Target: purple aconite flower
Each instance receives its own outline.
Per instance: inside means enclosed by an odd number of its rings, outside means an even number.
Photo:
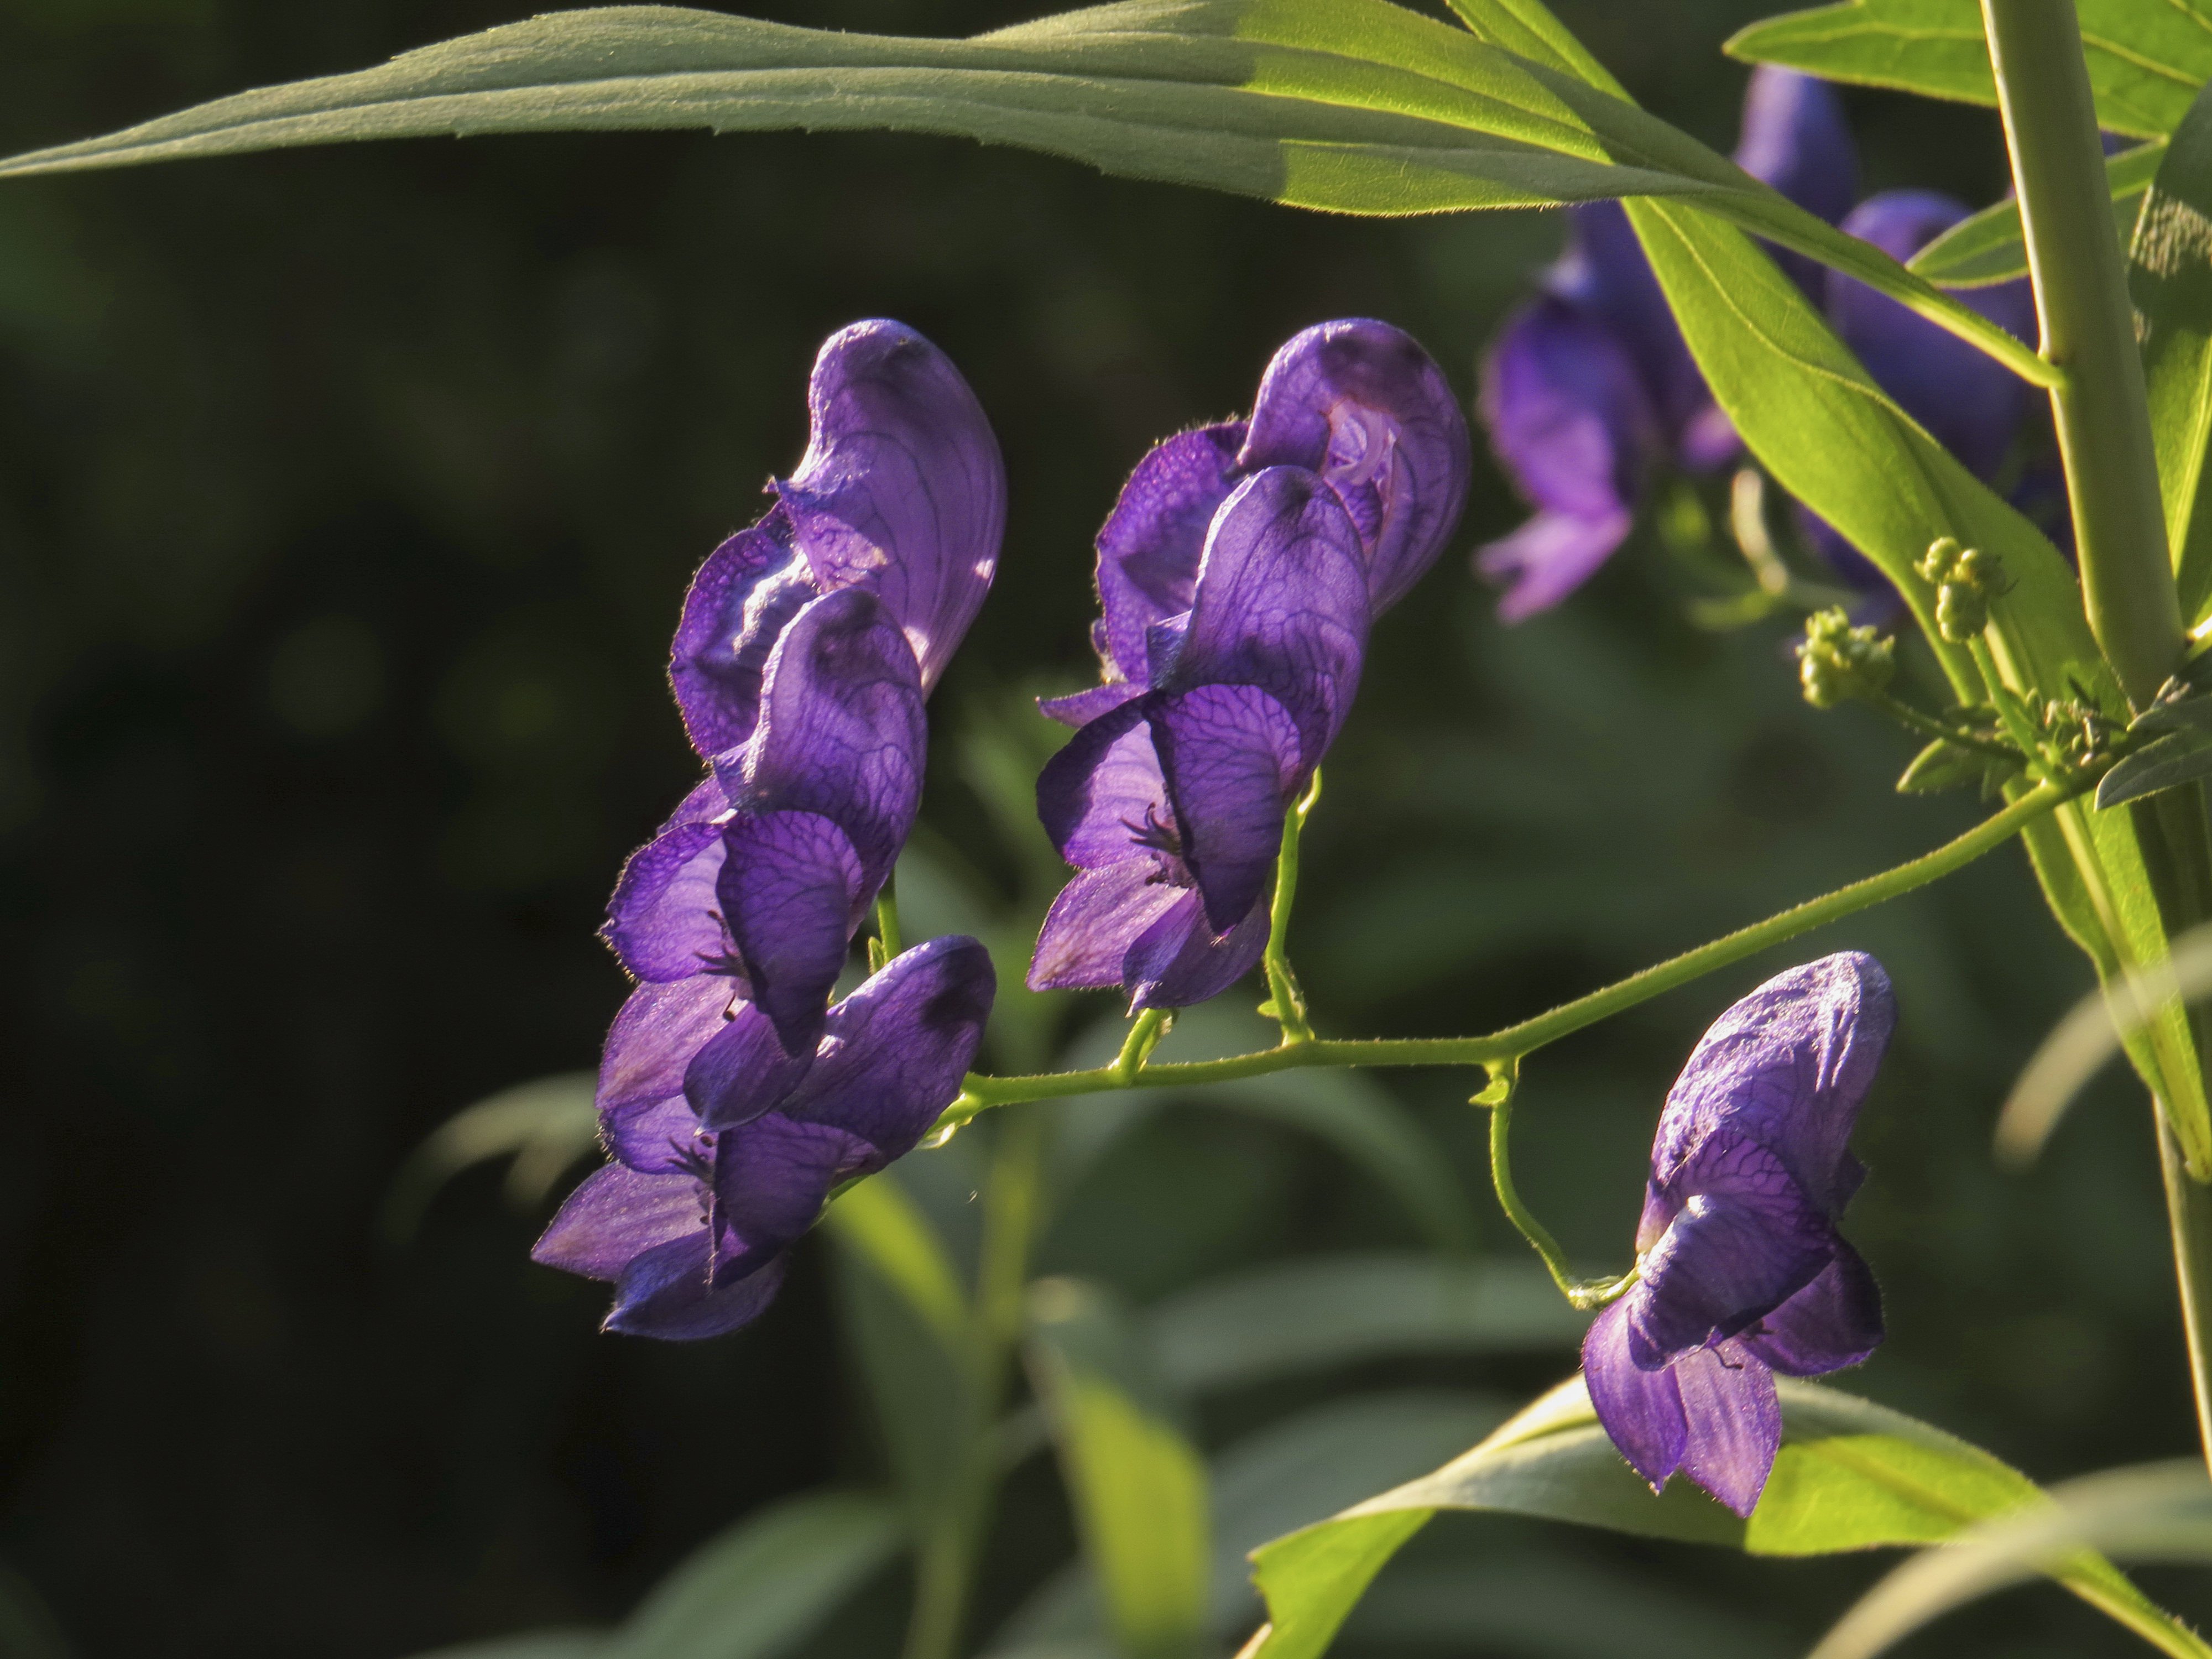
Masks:
[[[702,566],[687,598],[672,649],[671,681],[694,747],[709,758],[746,740],[757,714],[762,676],[777,637],[803,605],[821,595],[858,586],[875,593],[914,649],[925,690],[934,684],[989,590],[1002,538],[1007,492],[996,437],[973,392],[948,358],[923,337],[899,323],[878,319],[847,326],[823,343],[809,381],[810,443],[797,473],[771,485],[778,501],[759,522],[726,539]]]
[[[1080,871],[1049,910],[1027,980],[1032,989],[1124,987],[1133,1008],[1188,1006],[1221,992],[1256,963],[1268,938],[1267,891],[1287,806],[1306,786],[1348,713],[1360,673],[1371,612],[1365,542],[1338,491],[1309,469],[1284,465],[1246,478],[1211,520],[1185,613],[1153,623],[1146,636],[1147,679],[1142,690],[1087,722],[1044,769],[1038,783],[1039,814],[1057,849]]]
[[[808,603],[782,631],[767,660],[755,726],[744,744],[715,757],[713,775],[693,791],[659,836],[629,859],[611,902],[605,934],[629,972],[643,981],[668,981],[704,974],[737,976],[793,1054],[809,1050],[820,1033],[823,1011],[854,936],[890,873],[919,807],[927,732],[917,660],[883,605],[866,589],[845,588]]]
[[[1864,1260],[1836,1232],[1834,1220],[1865,1174],[1845,1144],[1891,1035],[1895,1009],[1887,975],[1870,956],[1842,952],[1776,976],[1725,1012],[1700,1041],[1669,1095],[1661,1118],[1637,1243],[1639,1280],[1593,1322],[1583,1346],[1584,1378],[1599,1419],[1623,1456],[1656,1491],[1679,1469],[1741,1516],[1751,1514],[1772,1468],[1782,1428],[1772,1374],[1817,1376],[1864,1361],[1884,1335],[1878,1290]]]
[[[796,1060],[786,1055],[764,1016],[707,978],[640,986],[616,1022],[603,1058],[599,1098],[611,1161],[575,1189],[532,1250],[535,1261],[616,1285],[606,1329],[680,1340],[720,1334],[749,1322],[766,1307],[783,1279],[788,1248],[812,1225],[836,1186],[881,1170],[912,1149],[958,1093],[990,1011],[996,983],[988,952],[973,939],[944,936],[900,955],[830,1011],[817,1048]]]
[[[1471,463],[1467,423],[1440,368],[1412,337],[1382,321],[1344,319],[1306,329],[1285,344],[1267,366],[1250,418],[1200,428],[1162,441],[1139,463],[1097,538],[1097,577],[1103,615],[1092,630],[1104,683],[1090,691],[1044,703],[1046,713],[1075,726],[1136,695],[1151,681],[1151,631],[1189,611],[1210,526],[1238,485],[1266,468],[1288,465],[1319,475],[1352,520],[1374,615],[1395,604],[1438,556],[1464,507]]]

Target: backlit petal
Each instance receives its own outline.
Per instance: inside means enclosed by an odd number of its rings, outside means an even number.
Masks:
[[[819,1036],[827,1000],[845,963],[864,893],[862,865],[842,828],[826,817],[800,811],[739,814],[724,831],[727,854],[717,886],[718,902],[750,985],[750,997],[772,1021],[787,1053],[810,1053]]]
[[[1687,1432],[1680,1470],[1739,1516],[1750,1516],[1771,1472],[1780,1443],[1782,1423],[1772,1371],[1765,1365],[1731,1344],[1686,1357],[1670,1369],[1680,1393]]]
[[[1628,1304],[1623,1300],[1602,1310],[1587,1331],[1582,1352],[1585,1384],[1600,1423],[1629,1465],[1657,1492],[1680,1465],[1687,1445],[1688,1431],[1681,1396],[1671,1370],[1646,1370],[1635,1364],[1627,1350]]]

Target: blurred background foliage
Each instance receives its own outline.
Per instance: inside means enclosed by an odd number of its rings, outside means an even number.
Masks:
[[[803,447],[805,370],[821,337],[857,316],[898,315],[948,349],[994,416],[1014,488],[999,587],[939,696],[927,823],[905,876],[910,933],[980,918],[1012,945],[1048,868],[1008,805],[1051,739],[1023,697],[1085,676],[1090,537],[1143,447],[1179,425],[1243,408],[1273,345],[1318,319],[1373,313],[1414,331],[1470,396],[1478,350],[1561,234],[1543,215],[1362,223],[1109,179],[1039,157],[911,137],[667,135],[411,143],[9,185],[0,195],[0,1032],[10,1103],[0,1216],[0,1653],[378,1658],[538,1626],[608,1625],[732,1519],[825,1483],[880,1487],[886,1451],[833,1316],[832,1252],[811,1244],[772,1315],[738,1338],[680,1349],[597,1336],[602,1292],[526,1261],[560,1157],[428,1190],[410,1152],[469,1102],[591,1064],[623,984],[591,934],[617,863],[688,784],[692,764],[659,680],[666,635],[691,568]],[[1507,631],[1455,552],[1386,623],[1309,840],[1297,956],[1325,1030],[1413,1035],[1487,1029],[1948,836],[1977,809],[1889,793],[1909,741],[1797,702],[1781,623],[1716,635],[1686,620],[1689,586],[1648,534],[1564,611]],[[1859,1139],[1874,1172],[1850,1224],[1887,1288],[1893,1340],[1850,1386],[1942,1424],[2050,1478],[2186,1450],[2191,1421],[2142,1098],[2110,1078],[2031,1174],[2001,1176],[1986,1152],[1993,1107],[2033,1040],[2088,981],[2010,850],[1945,884],[1590,1031],[1531,1064],[1518,1115],[1522,1187],[1592,1271],[1625,1258],[1656,1105],[1704,1023],[1782,961],[1860,945],[1893,968],[1905,1024]],[[1038,1267],[1109,1286],[1202,1373],[1210,1280],[1328,1253],[1419,1252],[1454,1224],[1519,1272],[1522,1253],[1487,1198],[1469,1078],[1418,1074],[1378,1084],[1451,1154],[1427,1215],[1279,1097],[1068,1111],[1097,1154],[1064,1194]],[[1787,1652],[1824,1626],[1879,1564],[1758,1562],[1509,1522],[1439,1521],[1393,1569],[1341,1650],[1560,1655]],[[0,6],[0,149],[61,142],[244,87],[340,70],[520,15],[513,0],[5,0]],[[1526,1333],[1408,1359],[1359,1346],[1297,1376],[1247,1364],[1187,1393],[1227,1553],[1441,1460],[1574,1363],[1540,1311]],[[1743,75],[1716,50],[1756,0],[1564,0],[1560,9],[1647,103],[1725,148]],[[978,1609],[978,1642],[1073,1652],[1085,1627],[1066,1503],[1044,1457],[1013,1470]],[[1851,94],[1870,189],[1914,182],[1988,201],[2003,184],[1994,115]],[[2128,1639],[2039,1589],[1953,1620],[1927,1652],[2125,1652]],[[757,0],[784,21],[960,33],[1020,19],[1029,0]],[[1054,1008],[1007,997],[994,1059],[1019,1066],[1112,1042],[1105,1000]],[[905,1589],[878,1553],[809,1656],[890,1652]],[[902,1167],[902,1188],[957,1232],[990,1122]],[[1521,511],[1484,461],[1463,542],[1500,534]],[[1222,1635],[1250,1617],[1224,1559]]]

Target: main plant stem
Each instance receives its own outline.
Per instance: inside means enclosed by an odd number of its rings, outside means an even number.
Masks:
[[[2131,704],[2142,708],[2180,662],[2185,631],[2172,569],[2142,371],[2121,250],[2112,229],[2096,114],[2073,0],[1981,0],[2046,356],[2068,372],[2051,399],[2072,507],[2086,610],[2092,630]],[[2154,1099],[2154,1112],[2202,1446],[2212,1462],[2212,1194],[2189,1173],[2167,1119],[2169,1103]],[[2168,936],[2206,920],[2212,877],[2200,803],[2172,801],[2133,816]],[[2076,862],[2097,860],[2085,837],[2074,837]],[[2197,1049],[2184,1063],[2203,1066],[2202,1022]],[[2085,880],[2102,874],[2084,866]]]
[[[956,1659],[988,1522],[1000,1462],[992,1430],[1001,1413],[1023,1318],[1023,1295],[1041,1213],[1046,1120],[1037,1115],[1014,1115],[1001,1127],[985,1186],[983,1225],[966,1352],[970,1375],[969,1422],[945,1425],[947,1432],[963,1434],[963,1449],[946,1493],[918,1551],[915,1595],[902,1659]]]
[[[963,1094],[945,1113],[940,1125],[957,1125],[992,1107],[1138,1086],[1186,1086],[1227,1081],[1305,1066],[1486,1066],[1517,1059],[1570,1034],[1805,932],[1933,882],[1989,852],[2077,792],[2046,781],[1964,835],[1915,860],[1820,896],[1674,957],[1535,1018],[1481,1036],[1425,1039],[1306,1040],[1285,1042],[1274,1048],[1220,1060],[1148,1065],[1131,1070],[1117,1065],[1017,1078],[969,1074]]]
[[[2087,616],[2094,633],[2131,703],[2142,708],[2180,662],[2185,629],[2172,571],[2145,388],[2121,252],[2115,234],[2094,106],[2073,0],[1983,0],[1984,15],[2040,320],[2043,356],[2068,372],[2051,395],[2057,435],[2068,479]]]

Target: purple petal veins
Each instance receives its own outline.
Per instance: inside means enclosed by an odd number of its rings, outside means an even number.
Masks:
[[[1864,1174],[1845,1145],[1894,1026],[1894,1001],[1886,974],[1870,956],[1842,952],[1775,977],[1722,1015],[1695,1048],[1662,1111],[1638,1238],[1638,1280],[1594,1322],[1583,1345],[1584,1376],[1597,1417],[1625,1457],[1656,1491],[1679,1469],[1741,1516],[1754,1508],[1780,1443],[1773,1372],[1817,1376],[1864,1360],[1882,1339],[1879,1292],[1863,1260],[1835,1231],[1834,1218]]]

